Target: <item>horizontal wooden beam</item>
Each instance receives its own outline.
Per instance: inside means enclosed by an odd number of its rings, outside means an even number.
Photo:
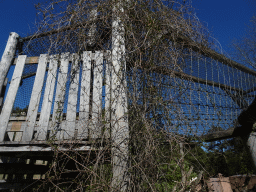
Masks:
[[[34,57],[27,57],[25,61],[25,64],[34,64],[38,63],[39,59],[40,58],[36,56]],[[13,65],[16,65],[17,61],[17,58],[15,58],[13,62]]]
[[[4,145],[11,146],[15,146],[17,145],[22,146],[31,145],[38,146],[42,146],[49,147],[50,145],[48,141],[41,141],[33,140],[31,141],[21,141],[17,142],[13,141],[8,141],[0,142],[0,146]],[[51,141],[51,145],[67,145],[71,144],[82,145],[86,145],[90,142],[88,141],[76,140],[64,140],[60,141]]]
[[[40,151],[41,153],[44,152],[54,152],[55,150],[66,151],[82,151],[95,150],[90,146],[80,146],[76,148],[64,147],[61,144],[57,149],[55,148],[50,146],[30,145],[32,144],[26,145],[21,145],[19,144],[15,146],[5,145],[3,144],[6,142],[2,143],[1,142],[0,149],[0,155],[1,153],[12,152],[35,152]],[[13,141],[12,143],[14,143]]]
[[[252,125],[251,125],[247,124],[249,125],[232,128],[230,128],[228,129],[223,131],[219,131],[212,133],[207,134],[200,137],[200,141],[201,140],[204,142],[212,142],[214,141],[226,139],[236,137],[242,137],[246,136],[250,134],[252,130]]]
[[[212,142],[214,141],[226,139],[234,137],[233,135],[235,128],[230,128],[224,131],[220,131],[212,133],[210,133],[206,135],[201,136],[200,139],[204,141],[205,142]]]

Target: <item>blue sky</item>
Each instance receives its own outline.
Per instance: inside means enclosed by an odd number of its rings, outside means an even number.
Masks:
[[[200,21],[204,22],[212,33],[212,36],[218,40],[223,50],[228,53],[230,52],[228,48],[229,43],[235,38],[239,38],[245,35],[245,29],[254,13],[256,13],[256,0],[193,0],[192,4],[196,9],[196,14]],[[34,30],[35,20],[36,16],[36,12],[34,8],[34,4],[39,2],[43,0],[0,0],[0,54],[2,54],[4,50],[7,39],[10,32],[16,32],[23,37]]]
[[[196,10],[196,14],[200,21],[207,25],[209,30],[214,38],[220,43],[222,48],[226,53],[230,53],[229,46],[233,39],[237,38],[238,39],[246,35],[246,26],[250,25],[250,20],[254,13],[256,16],[256,0],[193,0],[192,5]]]

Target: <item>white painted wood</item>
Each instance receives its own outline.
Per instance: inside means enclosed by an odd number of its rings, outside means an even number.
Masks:
[[[63,53],[62,55],[61,53],[60,65],[58,77],[56,92],[54,107],[52,118],[51,126],[50,128],[52,131],[50,135],[52,137],[56,137],[56,139],[62,139],[63,137],[61,129],[61,123],[63,115],[64,102],[65,98],[65,94],[67,78],[70,55],[69,53]]]
[[[35,79],[31,96],[29,105],[26,119],[27,125],[27,126],[24,130],[22,141],[31,141],[33,134],[38,111],[39,104],[41,96],[42,89],[44,80],[47,63],[47,55],[45,54],[41,54],[39,58],[39,62],[38,65]]]
[[[58,56],[56,55],[52,55],[54,56],[50,56],[50,62],[49,67],[46,84],[43,102],[40,116],[38,130],[37,128],[37,133],[35,139],[38,140],[46,140],[48,126],[52,103],[54,91],[54,89],[56,78],[57,67],[58,61]]]
[[[15,134],[14,142],[15,141],[21,141],[23,132],[21,131],[17,131]]]
[[[5,133],[9,120],[14,103],[19,86],[25,63],[26,57],[28,56],[24,55],[20,55],[18,58],[18,61],[13,74],[11,82],[6,98],[5,103],[4,103],[0,117],[0,142],[4,140],[4,137]]]
[[[94,76],[93,81],[93,89],[92,108],[92,126],[90,130],[90,137],[94,139],[100,138],[101,134],[102,124],[102,94],[103,74],[103,52],[101,51],[95,51],[95,57],[94,55],[95,62],[93,72]]]
[[[10,141],[13,141],[14,136],[14,132],[12,131],[8,132],[7,131],[7,135]]]
[[[0,64],[0,96],[1,94],[2,88],[7,74],[11,64],[14,56],[15,54],[16,48],[18,41],[19,35],[17,33],[13,32],[11,32],[9,36],[8,41],[6,45],[5,50],[2,56]]]
[[[106,65],[105,82],[105,117],[104,134],[105,138],[110,138],[110,130],[111,112],[111,51],[108,51],[103,54],[105,54],[104,56],[106,61]]]
[[[0,97],[0,114],[1,112],[1,108],[3,104],[3,97]],[[4,87],[6,87],[8,82],[8,78],[5,78],[5,80],[3,86]]]
[[[251,154],[254,164],[255,168],[256,166],[256,133],[251,133],[249,136],[248,141],[247,139],[247,144],[250,150]]]
[[[77,102],[78,91],[79,81],[79,73],[80,69],[79,58],[78,54],[72,54],[72,63],[71,78],[69,91],[68,102],[66,120],[66,128],[64,131],[64,139],[70,139],[74,138],[74,136],[76,125],[76,120]]]
[[[0,151],[3,152],[28,152],[35,151],[35,152],[42,151],[40,152],[49,151],[54,151],[57,149],[53,147],[49,147],[49,145],[45,145],[39,146],[29,144],[27,145],[20,145],[16,147],[11,147],[4,145],[6,146],[0,146]],[[90,146],[86,145],[84,145],[71,150],[75,151],[79,151],[96,150]],[[63,151],[69,151],[72,149],[59,146],[58,149],[58,150]],[[99,150],[103,150],[101,149],[99,148]]]
[[[90,99],[90,95],[91,75],[91,68],[92,56],[92,52],[90,51],[85,51],[87,52],[83,52],[83,57],[82,74],[81,83],[80,102],[79,113],[78,132],[78,138],[82,138],[80,139],[86,138],[88,137],[89,117],[90,104],[89,106]]]
[[[126,82],[125,70],[126,65],[125,56],[125,46],[124,29],[123,24],[120,17],[124,14],[124,10],[122,6],[122,1],[115,1],[115,4],[113,8],[112,23],[112,73],[111,94],[112,104],[111,108],[112,110],[111,119],[112,117],[111,126],[112,154],[112,161],[113,171],[112,186],[114,190],[121,191],[127,191],[127,186],[129,182],[128,163],[128,154],[129,132],[127,112],[127,98],[126,93],[127,89]]]

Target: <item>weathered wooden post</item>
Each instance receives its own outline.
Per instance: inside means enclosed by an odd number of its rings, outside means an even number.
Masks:
[[[125,71],[126,71],[125,50],[124,26],[121,20],[121,15],[124,14],[124,10],[121,4],[122,1],[112,1],[117,4],[115,4],[113,9],[112,26],[112,69],[111,98],[112,108],[111,119],[111,129],[112,151],[112,163],[113,175],[112,184],[113,190],[123,191],[127,191],[129,181],[128,168],[128,145],[129,133],[127,107],[126,80],[126,76]]]
[[[4,52],[1,59],[0,68],[0,96],[1,94],[3,85],[7,74],[10,67],[10,66],[15,54],[16,48],[18,41],[19,35],[17,33],[13,32],[11,32],[9,36],[7,44]]]
[[[242,133],[246,135],[242,137],[244,143],[246,143],[249,148],[253,162],[254,162],[254,166],[256,169],[256,134],[255,132],[251,132],[256,125],[256,119],[255,115],[256,111],[256,97],[255,97],[252,103],[248,106],[247,107],[245,111],[244,109],[240,115],[239,114],[238,121],[241,126],[242,124],[243,129],[240,134]]]
[[[254,163],[254,167],[256,168],[256,133],[254,132],[252,132],[249,136],[247,142],[247,144],[249,148],[251,155],[252,158]]]

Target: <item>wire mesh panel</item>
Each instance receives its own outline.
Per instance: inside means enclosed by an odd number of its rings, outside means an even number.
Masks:
[[[163,128],[168,132],[174,132],[184,135],[201,135],[206,133],[215,128],[222,130],[237,126],[237,118],[243,109],[247,108],[253,100],[255,96],[254,89],[256,82],[255,73],[248,73],[234,67],[230,66],[210,57],[203,56],[198,53],[189,50],[184,60],[180,64],[175,67],[174,65],[159,66],[159,69],[155,68],[151,70],[136,69],[131,69],[128,73],[128,87],[129,91],[128,95],[130,99],[131,105],[135,101],[147,113],[146,117],[152,122],[156,129]]]

